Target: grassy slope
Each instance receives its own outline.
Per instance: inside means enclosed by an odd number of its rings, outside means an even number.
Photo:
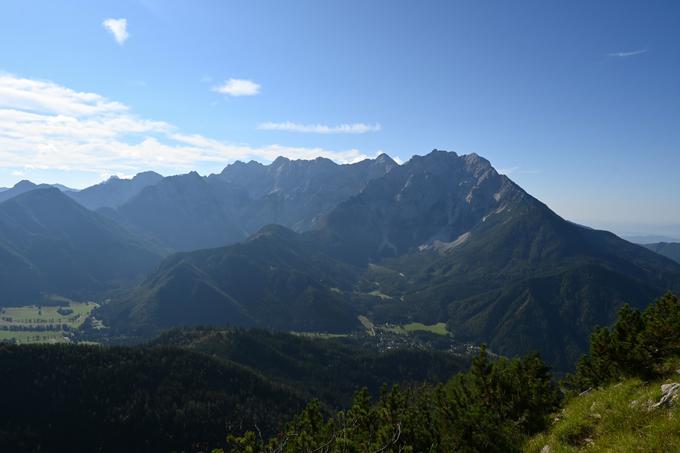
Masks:
[[[635,378],[573,398],[557,416],[556,421],[548,431],[531,439],[525,448],[526,452],[538,453],[548,444],[552,453],[589,451],[588,452],[667,452],[680,451],[680,405],[677,401],[669,407],[650,409],[648,401],[657,402],[661,395],[660,384],[678,381],[674,376],[673,381],[669,380],[646,383]]]

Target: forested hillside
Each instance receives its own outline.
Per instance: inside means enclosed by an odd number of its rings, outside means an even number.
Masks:
[[[364,387],[377,396],[382,385],[418,386],[445,381],[469,365],[469,357],[442,352],[405,349],[382,353],[351,342],[304,338],[290,334],[242,330],[191,329],[170,331],[148,345],[132,347],[108,347],[77,345],[34,345],[18,346],[0,343],[0,378],[5,394],[0,422],[0,444],[9,451],[123,451],[208,451],[212,448],[225,447],[227,434],[241,434],[251,429],[266,437],[276,435],[309,401],[319,401],[319,411],[326,415],[348,406],[357,390]]]
[[[42,188],[23,193],[0,204],[0,306],[27,305],[42,302],[44,294],[57,294],[62,296],[86,298],[100,295],[105,291],[136,283],[161,260],[165,251],[140,239],[116,223],[81,206],[56,188]]]
[[[372,401],[366,392],[358,392],[350,409],[325,418],[317,404],[311,404],[291,422],[283,433],[264,442],[252,432],[239,436],[230,436],[228,451],[237,452],[360,451],[498,452],[527,451],[535,452],[570,451],[675,451],[680,444],[676,402],[680,389],[676,371],[680,362],[680,298],[668,294],[641,312],[626,306],[620,310],[618,321],[610,328],[598,328],[591,336],[589,354],[583,357],[575,373],[557,386],[540,357],[534,355],[519,359],[490,361],[485,350],[475,358],[469,371],[455,376],[445,384],[404,390],[396,387],[385,390],[377,401]]]
[[[409,385],[430,382],[443,382],[456,373],[468,369],[471,354],[409,347],[399,347],[383,352],[366,346],[355,339],[342,337],[325,339],[311,338],[284,333],[261,330],[195,328],[191,329],[176,329],[166,332],[152,342],[151,346],[178,347],[203,353],[244,366],[276,382],[285,383],[307,397],[320,400],[324,408],[343,408],[349,405],[357,389],[366,387],[371,395],[378,396],[381,386],[394,384]]]
[[[258,429],[273,436],[288,417],[303,407],[304,399],[291,389],[274,383],[237,365],[176,348],[102,348],[95,346],[34,345],[20,346],[0,344],[0,380],[3,390],[3,409],[0,415],[0,443],[5,451],[200,451],[222,444],[227,432],[241,432],[247,429]]]

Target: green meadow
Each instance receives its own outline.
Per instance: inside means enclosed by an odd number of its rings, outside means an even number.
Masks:
[[[13,341],[17,343],[59,343],[70,342],[70,336],[72,332],[80,328],[90,315],[93,309],[99,306],[93,302],[77,302],[71,301],[59,306],[52,306],[36,305],[16,307],[0,307],[0,341]]]

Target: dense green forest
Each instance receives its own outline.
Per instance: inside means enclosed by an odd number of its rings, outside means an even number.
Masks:
[[[372,402],[366,390],[358,392],[350,408],[325,419],[317,403],[312,403],[289,424],[285,431],[266,441],[252,432],[239,436],[229,436],[228,451],[239,452],[384,452],[513,452],[538,446],[544,438],[530,439],[534,435],[550,428],[552,416],[562,404],[573,405],[573,400],[599,387],[633,378],[660,378],[676,367],[680,352],[680,298],[669,293],[643,312],[624,306],[620,311],[618,321],[610,328],[598,328],[592,333],[590,352],[582,358],[575,373],[563,380],[560,386],[553,380],[544,362],[536,354],[521,358],[490,361],[485,349],[475,358],[469,371],[458,374],[444,384],[407,389],[393,388],[384,390],[377,402]],[[579,446],[590,447],[589,431],[577,431],[566,436],[565,451],[577,451]],[[664,446],[663,433],[657,432],[657,439],[650,451],[672,451]],[[634,451],[632,445],[622,444],[623,451]]]
[[[471,355],[465,353],[455,354],[448,352],[410,347],[401,347],[382,352],[353,338],[315,339],[286,333],[252,329],[187,328],[168,331],[149,344],[153,346],[178,347],[204,353],[242,366],[266,377],[294,388],[302,395],[319,400],[325,408],[344,408],[350,404],[357,389],[366,387],[372,395],[377,396],[383,384],[416,384],[424,382],[444,382],[452,375],[469,367]]]
[[[294,413],[304,407],[304,399],[291,389],[274,383],[240,366],[213,359],[204,355],[175,348],[142,348],[57,345],[31,345],[21,346],[0,344],[0,379],[3,394],[0,415],[0,445],[4,446],[3,451],[63,451],[67,446],[70,451],[194,451],[221,444],[225,433],[257,428],[271,434]]]
[[[583,414],[583,395],[589,395],[591,412],[606,397],[623,392],[624,396],[640,394],[658,398],[658,392],[640,390],[640,382],[661,382],[675,373],[680,357],[680,298],[669,293],[642,312],[624,305],[614,326],[595,329],[590,340],[590,351],[580,361],[573,374],[558,382],[537,353],[520,358],[498,358],[482,347],[465,372],[458,372],[469,363],[463,358],[416,350],[381,353],[353,344],[255,330],[179,329],[167,333],[148,345],[132,347],[116,347],[61,345],[0,345],[0,381],[3,387],[3,410],[0,416],[0,444],[9,451],[188,451],[265,452],[492,452],[533,451],[552,443],[569,452],[590,446],[597,428],[605,439],[607,424],[582,430],[585,421],[600,420]],[[673,412],[648,412],[651,425],[670,430]],[[632,410],[636,407],[631,400],[616,406]],[[356,391],[349,403],[350,390]]]
[[[449,353],[404,349],[382,353],[353,342],[305,338],[296,335],[255,330],[206,328],[202,329],[179,329],[168,332],[149,344],[134,347],[71,345],[16,345],[0,343],[0,379],[3,391],[2,410],[0,414],[0,444],[12,451],[53,451],[68,446],[71,451],[196,451],[225,446],[226,436],[253,430],[264,436],[274,435],[313,399],[325,416],[349,405],[356,390],[364,387],[377,396],[382,384],[422,385],[426,382],[441,382],[469,366],[469,360]]]

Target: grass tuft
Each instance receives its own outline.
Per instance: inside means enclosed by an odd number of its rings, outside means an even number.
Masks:
[[[650,409],[651,404],[659,400],[661,394],[660,385],[671,381],[661,381],[646,383],[638,379],[631,379],[626,381],[593,391],[583,396],[573,398],[556,417],[556,421],[548,431],[532,438],[525,447],[525,451],[539,453],[545,445],[549,445],[551,453],[588,451],[593,452],[680,452],[680,399],[669,407]]]

